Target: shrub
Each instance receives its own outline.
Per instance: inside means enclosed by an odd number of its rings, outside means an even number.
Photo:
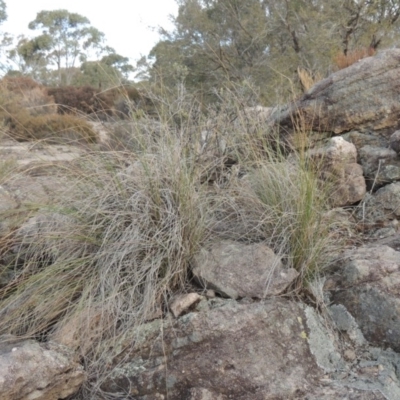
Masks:
[[[150,98],[145,94],[143,90],[139,90],[135,87],[126,85],[125,86],[121,86],[99,93],[100,98],[104,100],[108,104],[112,104],[116,116],[123,119],[128,119],[133,115],[137,113],[141,114],[146,113],[155,116],[154,111],[154,105]]]
[[[97,141],[97,135],[89,123],[81,118],[69,115],[57,115],[59,114],[31,116],[26,110],[22,109],[6,117],[6,124],[10,136],[18,141],[35,140],[44,140],[50,143],[93,143]]]
[[[339,70],[346,68],[355,63],[361,59],[375,55],[376,51],[374,48],[369,47],[367,48],[360,48],[349,51],[345,55],[343,52],[339,52],[333,59],[334,65],[338,71]]]
[[[31,115],[36,115],[51,114],[56,112],[57,108],[54,102],[54,98],[49,95],[46,88],[29,78],[25,77],[6,77],[1,82],[1,92],[7,92],[14,94],[13,99],[19,107],[27,109]]]
[[[99,95],[99,91],[89,86],[80,87],[66,86],[65,87],[49,88],[48,93],[53,96],[58,106],[58,114],[74,114],[79,113],[88,114],[101,113],[112,114],[112,103],[107,101],[107,97]]]
[[[22,76],[18,76],[20,77],[5,77],[3,80],[3,84],[4,82],[6,88],[9,90],[18,94],[23,94],[24,91],[31,90],[38,88],[42,88],[43,86],[39,84],[39,83],[28,77]]]

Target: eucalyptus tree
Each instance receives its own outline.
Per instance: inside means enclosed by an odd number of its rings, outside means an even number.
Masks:
[[[74,70],[78,63],[86,61],[88,52],[93,51],[100,54],[104,46],[104,34],[97,29],[90,25],[90,21],[85,17],[79,14],[70,12],[64,9],[58,10],[39,12],[34,20],[29,23],[29,29],[36,31],[40,31],[40,34],[32,39],[26,45],[24,43],[22,55],[28,61],[28,57],[39,56],[45,58],[48,64],[55,66],[58,72],[59,79],[59,83],[70,84],[71,77],[68,73],[64,75],[62,71]],[[32,49],[32,52],[25,53],[26,48]],[[65,76],[65,82],[62,82],[62,76]]]
[[[377,49],[393,45],[400,39],[400,0],[290,0],[178,0],[179,6],[178,14],[174,19],[174,29],[170,32],[162,31],[162,40],[150,51],[148,67],[150,79],[154,81],[162,80],[163,84],[176,85],[177,81],[184,81],[187,87],[204,95],[215,92],[219,87],[242,82],[251,82],[259,89],[264,104],[272,104],[292,93],[292,89],[296,84],[296,72],[299,66],[324,76],[331,72],[335,55],[341,53],[345,55],[350,51],[361,47]]]

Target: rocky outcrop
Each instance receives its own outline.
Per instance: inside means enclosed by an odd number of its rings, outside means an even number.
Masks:
[[[53,400],[64,399],[76,393],[87,378],[83,368],[75,359],[75,355],[65,347],[52,343],[39,343],[32,340],[20,340],[10,336],[1,336],[0,341],[0,396],[2,400]]]
[[[290,104],[282,110],[277,110],[272,114],[270,122],[280,127],[282,132],[291,133],[297,126],[306,131],[323,131],[338,134],[354,130],[363,131],[377,131],[388,132],[389,137],[399,126],[400,116],[400,104],[398,100],[398,96],[400,89],[400,49],[395,49],[380,51],[376,56],[363,59],[349,67],[332,74],[315,85],[298,100]]]
[[[138,348],[129,350],[120,356],[118,365],[104,384],[102,389],[108,392],[129,395],[138,400],[162,398],[174,399],[221,399],[254,400],[283,398],[288,399],[384,399],[381,390],[384,385],[367,386],[367,377],[352,375],[353,381],[340,381],[335,378],[339,370],[348,368],[317,314],[310,309],[306,310],[296,302],[275,299],[253,303],[240,303],[230,300],[211,300],[202,305],[203,310],[185,315],[172,324],[155,321],[142,330],[147,333]],[[400,390],[394,383],[394,394],[399,394]],[[379,366],[371,358],[370,366]]]
[[[193,275],[201,285],[208,289],[212,289],[223,296],[235,299],[243,297],[262,298],[268,296],[281,294],[299,275],[297,270],[284,268],[280,260],[269,247],[261,243],[248,244],[227,240],[213,244],[210,248],[203,248],[193,261]]]
[[[335,266],[335,271],[326,288],[331,290],[332,299],[335,303],[344,305],[354,317],[367,340],[378,346],[390,347],[396,351],[400,351],[400,298],[399,294],[400,280],[400,252],[396,251],[390,247],[382,245],[383,246],[364,246],[359,248],[347,250]]]

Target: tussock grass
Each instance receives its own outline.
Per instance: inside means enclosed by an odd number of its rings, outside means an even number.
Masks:
[[[302,274],[296,289],[300,290],[303,284],[326,266],[335,247],[330,241],[329,223],[323,220],[326,205],[324,192],[314,172],[308,170],[300,155],[294,155],[290,161],[280,152],[279,135],[268,127],[265,120],[249,117],[245,109],[246,103],[233,91],[226,93],[230,101],[222,102],[219,110],[209,110],[206,115],[198,104],[179,87],[171,99],[158,99],[158,118],[143,117],[131,121],[126,130],[117,130],[105,148],[72,162],[58,172],[72,182],[51,206],[42,207],[14,236],[13,255],[14,279],[0,290],[0,332],[43,339],[57,338],[72,347],[83,357],[89,377],[85,398],[92,397],[108,372],[108,364],[118,353],[119,344],[126,332],[135,332],[141,324],[159,316],[167,310],[168,300],[173,293],[185,290],[189,280],[191,259],[204,243],[226,237],[249,242],[265,241],[282,257],[288,266],[296,268]]]
[[[306,69],[299,67],[298,66],[297,72],[303,91],[306,92],[318,82],[322,80],[322,77],[320,73],[313,74],[311,73]]]
[[[346,54],[339,52],[333,59],[334,66],[339,70],[346,68],[350,66],[360,60],[364,58],[374,56],[376,53],[376,49],[369,47],[365,47],[363,48],[359,48],[351,50]]]

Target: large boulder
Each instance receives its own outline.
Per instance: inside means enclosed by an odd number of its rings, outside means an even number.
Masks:
[[[238,302],[231,300],[211,300],[202,306],[203,311],[190,313],[171,323],[155,321],[144,326],[141,332],[132,333],[137,340],[133,341],[127,333],[125,346],[123,342],[120,347],[125,349],[113,362],[117,364],[101,387],[105,392],[117,394],[123,398],[133,398],[137,400],[167,399],[212,400],[226,400],[230,399],[245,400],[280,399],[338,400],[397,399],[400,394],[400,387],[396,376],[388,385],[386,376],[393,373],[397,359],[394,354],[393,361],[385,361],[390,353],[369,354],[367,347],[363,347],[363,354],[368,356],[368,361],[353,361],[356,368],[352,371],[336,347],[335,340],[326,329],[326,325],[314,310],[302,307],[299,303],[282,299],[273,298],[259,302]],[[368,363],[368,370],[361,371],[362,362]],[[341,330],[347,329],[341,317]]]
[[[53,400],[64,399],[76,393],[86,378],[86,374],[80,364],[76,362],[74,354],[63,346],[52,343],[39,343],[33,340],[22,340],[9,336],[1,336],[0,341],[0,399],[5,400]]]
[[[282,132],[292,133],[298,126],[307,131],[332,132],[338,134],[355,130],[364,131],[381,131],[390,136],[399,126],[400,116],[399,88],[400,76],[400,49],[392,49],[379,52],[376,56],[363,59],[349,67],[332,74],[315,85],[298,100],[279,110],[274,111],[269,122],[280,127]]]

